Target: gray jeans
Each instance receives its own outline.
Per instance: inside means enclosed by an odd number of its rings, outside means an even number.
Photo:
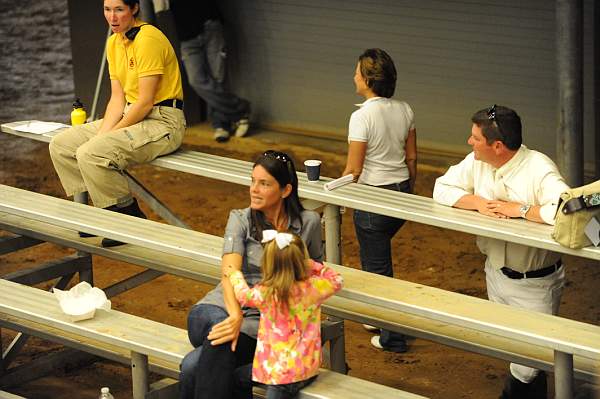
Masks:
[[[233,123],[248,115],[250,110],[250,105],[248,101],[239,97],[225,89],[226,61],[227,55],[222,23],[209,19],[204,26],[204,32],[192,39],[181,42],[181,55],[190,86],[208,105],[208,115],[214,128],[221,128],[230,131]]]

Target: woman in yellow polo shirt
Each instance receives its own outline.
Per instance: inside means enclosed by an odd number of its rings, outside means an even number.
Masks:
[[[95,206],[139,217],[145,217],[131,193],[126,178],[122,172],[130,165],[150,162],[157,157],[175,151],[181,144],[185,129],[185,120],[183,112],[183,94],[180,71],[175,53],[167,38],[156,28],[137,19],[139,11],[139,0],[104,0],[104,15],[113,32],[107,42],[107,56],[111,86],[111,95],[103,119],[73,127],[55,136],[50,144],[50,155],[67,196],[88,192]],[[104,238],[102,246],[114,246],[122,243]]]

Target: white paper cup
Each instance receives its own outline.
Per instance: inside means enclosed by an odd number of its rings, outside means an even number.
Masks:
[[[320,176],[320,167],[322,162],[319,160],[306,160],[304,163],[306,169],[307,177],[309,182],[315,182],[319,180]]]

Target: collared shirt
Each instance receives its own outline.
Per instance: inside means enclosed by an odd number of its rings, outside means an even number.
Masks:
[[[162,75],[154,99],[154,104],[169,99],[183,99],[182,81],[177,58],[174,50],[167,38],[161,31],[152,25],[146,24],[140,30],[133,41],[127,39],[121,34],[112,34],[107,41],[107,56],[110,79],[119,81],[128,103],[135,103],[139,97],[139,78],[156,75]],[[142,22],[135,25],[140,27]]]
[[[257,339],[257,345],[253,363],[253,380],[265,384],[287,384],[309,379],[317,374],[321,363],[321,310],[320,306],[329,297],[342,288],[342,277],[332,269],[317,262],[311,261],[311,274],[307,280],[295,282],[290,291],[288,305],[284,307],[273,295],[267,300],[268,287],[258,284],[250,289],[246,283],[241,272],[237,271],[231,274],[230,279],[237,298],[241,304],[258,308],[260,312],[260,321]]]
[[[243,261],[241,270],[248,284],[252,286],[261,280],[261,262],[263,251],[263,245],[252,236],[251,208],[231,210],[224,235],[223,254],[236,253],[242,256]],[[288,231],[301,237],[305,243],[311,259],[321,262],[323,258],[322,235],[320,219],[319,215],[313,211],[304,210],[301,215],[301,220],[292,220],[288,222]],[[257,336],[259,312],[253,308],[246,307],[242,309],[244,316],[244,320],[241,331],[252,337]],[[222,285],[220,284],[197,303],[216,305],[225,308]]]
[[[465,195],[473,194],[491,200],[500,200],[540,206],[540,215],[546,224],[553,224],[560,194],[568,188],[553,161],[545,155],[522,145],[515,155],[498,169],[485,162],[475,160],[473,152],[462,161],[451,167],[445,174],[436,180],[433,197],[436,202],[446,205],[452,206]],[[484,237],[477,237],[477,246],[487,257],[486,263],[498,270],[505,266],[522,273],[543,268],[555,263],[561,256],[557,253],[501,240]]]
[[[405,102],[383,97],[373,97],[358,105],[359,109],[352,113],[349,123],[349,130],[348,141],[366,142],[367,146],[363,168],[357,183],[379,186],[402,182],[411,178],[405,160],[405,145],[409,130],[415,128],[414,114],[410,106]]]

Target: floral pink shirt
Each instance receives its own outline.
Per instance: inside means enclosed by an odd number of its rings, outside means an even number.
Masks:
[[[332,269],[320,263],[311,260],[312,274],[307,280],[296,283],[290,293],[289,307],[281,309],[273,300],[265,301],[266,287],[257,284],[253,288],[249,288],[240,271],[233,272],[229,277],[240,305],[255,307],[260,310],[260,319],[257,338],[257,346],[253,363],[253,380],[265,384],[286,384],[305,380],[317,374],[321,363],[321,334],[320,330],[321,312],[320,305],[329,297],[342,288],[342,277]]]

